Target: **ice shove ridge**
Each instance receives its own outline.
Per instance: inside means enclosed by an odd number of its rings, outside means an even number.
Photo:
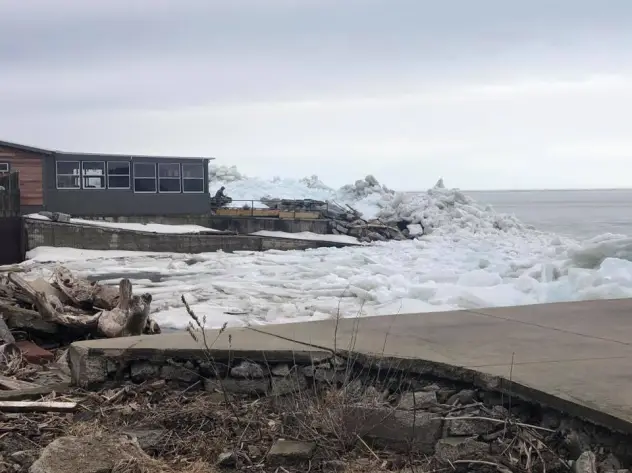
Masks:
[[[349,205],[360,212],[367,219],[377,218],[386,223],[406,222],[410,224],[422,224],[426,234],[433,232],[448,233],[461,229],[476,232],[501,231],[523,231],[534,230],[532,226],[525,225],[513,216],[495,212],[491,206],[481,205],[458,189],[447,189],[441,178],[433,188],[422,193],[397,192],[379,183],[377,179],[371,175],[352,184],[346,185],[337,190],[327,186],[315,175],[300,180],[276,178],[269,180],[247,177],[240,173],[234,165],[230,167],[211,165],[209,171],[212,190],[225,185],[227,193],[234,199],[234,206],[242,206],[246,200],[273,199],[311,199],[329,201]]]

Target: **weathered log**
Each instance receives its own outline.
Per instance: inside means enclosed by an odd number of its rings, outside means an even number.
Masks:
[[[9,328],[6,323],[2,314],[0,312],[0,340],[4,341],[4,343],[8,343],[9,344],[15,343],[15,339]]]
[[[7,390],[18,390],[38,388],[41,387],[37,384],[14,379],[4,376],[0,375],[0,388]]]
[[[14,330],[22,330],[28,332],[37,332],[45,334],[54,335],[59,332],[59,327],[54,323],[43,320],[38,312],[17,306],[5,301],[0,301],[0,309],[8,326]]]
[[[70,387],[69,383],[60,383],[56,384],[30,388],[7,391],[0,391],[0,401],[15,401],[31,399],[37,399],[52,393],[64,393],[70,391]]]
[[[27,401],[0,401],[0,412],[22,413],[27,412],[72,412],[76,410],[77,404],[76,402],[49,402]]]
[[[56,285],[77,307],[92,307],[93,303],[93,295],[95,282],[90,282],[86,280],[76,278],[68,269],[62,266],[59,266],[54,269],[53,278]]]
[[[119,298],[117,306],[111,310],[104,310],[100,316],[98,326],[100,332],[110,338],[125,336],[141,335],[145,330],[148,324],[150,306],[152,298],[151,295],[146,293],[140,296],[136,296],[132,295],[132,285],[129,279],[122,279],[119,286]]]
[[[97,326],[99,315],[72,315],[60,312],[54,307],[53,303],[57,304],[59,300],[51,302],[52,298],[43,293],[40,293],[33,289],[28,282],[19,275],[13,272],[9,276],[10,281],[32,299],[29,301],[36,307],[39,314],[43,320],[56,323],[64,326],[88,330],[95,328]]]
[[[61,265],[55,269],[53,277],[56,285],[68,298],[75,306],[83,308],[90,308],[94,307],[103,310],[111,310],[117,306],[119,297],[119,289],[114,286],[104,286],[99,283],[76,277],[71,271]]]
[[[102,285],[97,283],[94,287],[93,300],[93,306],[100,309],[105,310],[111,310],[117,306],[119,299],[119,288],[115,286],[107,285]]]

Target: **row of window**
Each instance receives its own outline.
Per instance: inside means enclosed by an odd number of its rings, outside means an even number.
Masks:
[[[204,193],[204,165],[197,163],[156,163],[137,162],[133,163],[133,175],[130,171],[130,161],[56,161],[56,181],[58,189],[105,189],[128,190],[132,188],[137,193]]]

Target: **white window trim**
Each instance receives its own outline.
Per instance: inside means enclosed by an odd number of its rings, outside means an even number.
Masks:
[[[131,172],[131,165],[130,161],[106,161],[107,188],[114,190],[130,190],[132,185]],[[127,164],[128,174],[109,174],[109,163],[118,164]],[[115,177],[128,177],[128,187],[110,187],[110,176]]]
[[[203,194],[205,185],[204,184],[205,179],[203,174],[201,177],[184,177],[184,166],[199,166],[202,168],[202,172],[204,173],[204,164],[183,163],[181,166],[182,183],[181,187],[183,193]],[[202,191],[186,191],[184,187],[184,182],[188,180],[191,181],[202,181]]]
[[[153,194],[157,193],[158,189],[157,174],[157,167],[155,163],[143,162],[134,162],[134,174],[133,181],[134,179],[133,188],[134,193],[142,193]],[[154,169],[154,178],[148,177],[136,177],[136,165],[146,165],[148,164],[153,165]],[[155,185],[155,191],[136,191],[136,179],[143,180],[153,180]]]
[[[107,171],[107,165],[105,161],[81,161],[81,188],[84,190],[107,190],[107,177],[106,179]],[[103,164],[103,168],[104,174],[100,175],[99,174],[93,175],[94,174],[86,175],[84,172],[84,162],[93,163],[98,163]],[[85,187],[85,179],[92,177],[97,177],[95,178],[103,177],[103,187],[99,187],[95,188],[91,187]]]
[[[170,194],[178,194],[182,193],[182,171],[180,163],[158,163],[158,185],[157,189],[159,193]],[[160,166],[171,166],[173,165],[178,165],[179,175],[178,177],[160,177]],[[162,180],[173,180],[173,181],[177,180],[179,184],[179,191],[160,191],[160,181]]]
[[[77,160],[65,160],[63,161],[56,161],[56,171],[55,175],[56,181],[56,189],[61,190],[74,190],[81,189],[82,180],[81,171],[81,161]],[[80,172],[77,174],[61,174],[58,172],[59,164],[62,163],[74,163],[79,164],[78,168]],[[59,187],[59,182],[57,177],[61,176],[68,177],[66,176],[75,177],[79,179],[79,187]]]
[[[11,169],[10,163],[8,162],[0,162],[0,173],[9,173]],[[6,170],[5,168],[6,166]]]

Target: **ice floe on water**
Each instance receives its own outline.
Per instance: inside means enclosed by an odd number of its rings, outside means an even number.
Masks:
[[[153,295],[152,307],[158,321],[164,326],[183,328],[188,322],[180,298],[183,293],[199,316],[206,316],[208,326],[278,323],[349,316],[421,312],[605,298],[632,297],[632,238],[620,235],[605,235],[582,242],[538,231],[511,216],[497,214],[492,208],[474,201],[462,192],[438,185],[424,193],[397,193],[368,178],[337,190],[327,187],[315,176],[303,180],[277,179],[269,181],[244,177],[234,168],[215,168],[211,170],[212,188],[224,185],[232,199],[287,198],[307,198],[348,203],[361,211],[388,221],[404,220],[429,230],[419,239],[342,248],[323,248],[304,251],[287,251],[186,254],[117,252],[38,248],[28,253],[27,277],[48,276],[56,261],[95,279],[117,282],[122,276],[131,278],[137,291],[147,291]]]

